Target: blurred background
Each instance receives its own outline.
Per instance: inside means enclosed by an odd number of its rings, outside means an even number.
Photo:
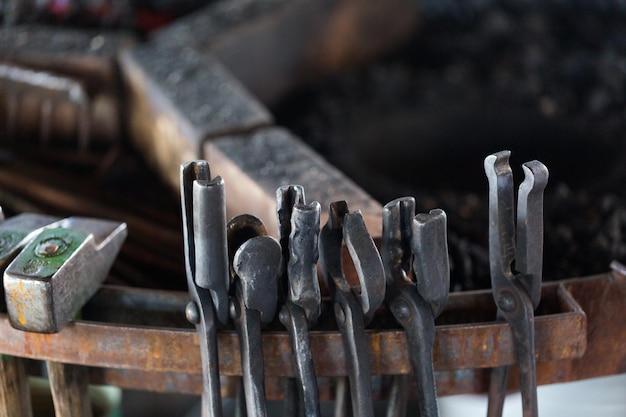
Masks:
[[[277,125],[286,127],[349,176],[382,204],[401,195],[414,195],[420,212],[439,206],[448,213],[453,292],[490,287],[487,245],[487,187],[482,161],[486,154],[510,148],[514,168],[533,158],[543,161],[551,171],[545,198],[544,280],[557,280],[606,272],[612,260],[626,261],[626,3],[618,0],[504,0],[419,0],[411,3],[401,33],[382,46],[376,42],[382,31],[369,31],[371,39],[361,41],[377,51],[331,59],[332,42],[326,44],[326,61],[302,68],[271,88],[245,76],[255,62],[242,67],[237,54],[215,47],[229,67],[270,111]],[[178,195],[135,144],[128,123],[125,91],[116,81],[95,107],[91,133],[68,133],[65,125],[78,119],[57,108],[53,128],[39,112],[43,105],[23,99],[17,106],[7,86],[16,79],[4,66],[0,71],[0,203],[8,215],[30,210],[61,215],[79,214],[120,219],[128,222],[131,233],[108,283],[185,291]],[[208,5],[234,14],[242,2],[184,0],[0,0],[3,34],[33,23],[51,28],[70,28],[128,34],[135,44],[159,39],[175,22],[193,22],[193,16]],[[540,412],[544,415],[626,416],[626,378],[619,376],[540,388]],[[182,415],[180,409],[194,415],[197,399],[189,396],[164,396],[160,400],[146,393],[130,392],[122,397],[124,416]],[[485,414],[486,397],[465,396],[440,398],[442,416]],[[507,417],[520,414],[519,397],[512,395],[505,407]],[[280,1],[259,1],[253,16],[280,6]],[[74,75],[65,73],[62,80],[70,92]],[[88,140],[86,151],[77,152],[79,140]],[[12,57],[3,55],[0,64],[9,65]],[[86,94],[93,97],[94,85],[86,85]],[[63,145],[50,146],[58,135]],[[279,60],[279,55],[262,58]]]

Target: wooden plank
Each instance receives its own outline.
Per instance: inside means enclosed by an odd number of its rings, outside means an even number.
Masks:
[[[87,368],[80,366],[55,362],[46,362],[56,417],[92,417],[92,411],[91,402],[88,391],[88,375]]]
[[[19,416],[28,417],[32,416],[32,412],[30,392],[27,375],[25,370],[24,359],[6,355],[0,355],[0,417],[14,417]]]

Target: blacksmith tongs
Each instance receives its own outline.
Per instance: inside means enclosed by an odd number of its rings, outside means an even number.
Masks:
[[[181,198],[186,272],[189,291],[192,301],[187,305],[186,312],[187,319],[197,327],[202,360],[203,372],[202,417],[215,416],[221,417],[222,413],[217,344],[217,328],[226,324],[229,317],[229,300],[228,295],[229,275],[226,230],[226,218],[223,179],[219,177],[211,179],[209,166],[206,161],[195,161],[181,165]]]
[[[329,218],[320,235],[320,261],[324,277],[332,294],[334,310],[337,325],[341,333],[346,359],[349,381],[351,402],[354,416],[365,417],[374,417],[371,384],[371,373],[367,342],[365,335],[365,325],[371,321],[377,309],[385,298],[385,276],[380,255],[366,227],[361,212],[348,213],[347,203],[343,201],[330,203]],[[344,241],[354,265],[360,285],[352,287],[344,274],[342,259],[342,245]]]
[[[277,304],[277,276],[281,255],[280,246],[277,240],[264,234],[264,227],[260,220],[250,215],[242,215],[230,220],[228,227],[229,244],[234,251],[232,262],[232,288],[234,295],[231,299],[230,316],[233,320],[239,339],[243,384],[245,396],[246,412],[249,417],[267,417],[268,413],[265,391],[264,366],[261,333],[261,327],[270,323],[275,316]],[[236,246],[243,241],[242,245]]]
[[[406,331],[409,352],[417,383],[418,415],[422,417],[438,417],[438,410],[432,353],[435,336],[435,319],[443,310],[448,299],[450,276],[449,260],[447,246],[446,213],[439,209],[416,215],[414,198],[406,197],[394,200],[385,205],[383,212],[383,232],[381,248],[381,254],[386,275],[386,301],[393,315]],[[398,400],[397,404],[392,401],[387,415],[406,415],[403,404],[405,400]],[[415,283],[410,278],[411,265],[415,274]],[[396,376],[397,381],[404,376]],[[400,399],[403,393],[397,393]]]
[[[541,293],[543,239],[543,192],[548,182],[548,170],[540,161],[533,161],[523,164],[525,179],[519,187],[517,213],[517,228],[515,224],[513,175],[509,163],[510,151],[502,151],[486,157],[484,166],[489,185],[489,253],[493,296],[498,309],[498,317],[506,320],[511,327],[520,371],[520,385],[524,417],[536,417],[538,413],[535,354],[534,345],[534,310],[539,304]],[[487,416],[492,417],[501,416],[506,390],[508,368],[506,366],[493,369],[489,393],[489,406]]]
[[[314,417],[321,415],[317,383],[308,336],[308,328],[316,324],[321,312],[321,297],[316,266],[318,259],[318,238],[320,227],[320,204],[316,202],[306,205],[303,187],[296,185],[282,186],[276,191],[280,241],[282,252],[282,258],[280,275],[281,283],[280,294],[286,296],[279,314],[280,321],[287,328],[291,342],[298,388],[294,389],[289,384],[288,389],[294,390],[288,395],[301,397],[305,416]],[[298,402],[293,401],[292,408],[290,416],[296,414]],[[289,383],[295,385],[296,379],[290,379]]]

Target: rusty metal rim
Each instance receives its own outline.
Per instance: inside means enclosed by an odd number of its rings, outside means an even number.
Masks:
[[[201,368],[197,334],[194,330],[186,329],[79,321],[70,324],[58,334],[40,334],[23,332],[12,328],[6,315],[0,315],[0,352],[10,355],[36,359],[115,369],[188,374],[200,374]],[[434,353],[435,368],[439,371],[500,366],[514,363],[513,343],[509,327],[505,323],[485,322],[437,326]],[[561,311],[536,317],[536,333],[537,361],[543,361],[579,357],[584,353],[586,346],[586,321],[584,312],[561,283],[552,283],[544,285],[544,296],[554,298]],[[367,333],[373,374],[396,374],[409,373],[411,368],[406,349],[406,336],[401,330],[371,331]],[[318,376],[338,376],[346,374],[341,338],[339,332],[325,331],[311,331],[310,338],[313,357]],[[264,332],[263,337],[263,350],[267,376],[294,376],[289,338],[285,332]],[[228,330],[218,334],[220,375],[229,376],[241,375],[237,334]],[[489,295],[488,291],[455,294],[450,306],[464,305],[472,299]]]

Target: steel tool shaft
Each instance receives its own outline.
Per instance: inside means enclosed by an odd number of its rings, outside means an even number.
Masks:
[[[406,331],[410,356],[417,383],[417,394],[420,416],[437,417],[438,411],[432,353],[435,335],[435,319],[442,311],[448,298],[450,273],[447,247],[446,216],[442,210],[433,210],[429,213],[415,215],[415,202],[413,198],[407,197],[395,200],[385,205],[383,212],[383,238],[381,246],[381,253],[386,276],[386,300],[393,315]],[[402,405],[402,399],[390,404],[388,415],[394,415],[391,407]],[[415,283],[410,278],[412,266],[415,276]],[[395,385],[402,385],[400,379]]]
[[[542,267],[543,233],[543,192],[548,182],[548,170],[541,162],[535,161],[524,164],[525,179],[519,188],[517,218],[517,240],[514,207],[514,191],[513,176],[509,163],[510,151],[503,151],[486,157],[484,165],[489,184],[489,244],[492,290],[498,309],[498,318],[504,318],[509,324],[513,334],[517,359],[520,369],[520,385],[524,417],[536,417],[538,413],[536,373],[534,342],[534,309],[539,305]],[[487,415],[491,417],[501,416],[506,392],[508,367],[500,367],[493,370],[489,393],[489,405]]]
[[[303,187],[298,186],[284,186],[276,191],[280,241],[282,249],[281,278],[285,300],[279,315],[280,320],[289,333],[297,378],[288,382],[290,387],[297,385],[301,388],[286,392],[288,406],[292,408],[291,413],[297,411],[297,400],[289,398],[294,392],[302,397],[303,413],[308,417],[320,416],[320,407],[317,383],[308,336],[308,328],[316,323],[321,311],[321,294],[318,281],[316,265],[318,258],[318,238],[320,226],[320,205],[316,201],[306,206]]]
[[[217,328],[226,324],[228,317],[228,267],[224,194],[223,183],[220,177],[211,180],[209,164],[205,161],[196,161],[181,165],[180,182],[186,274],[191,301],[187,306],[186,315],[188,320],[195,325],[198,332],[203,371],[202,412],[203,417],[215,416],[220,417],[222,413],[217,344]]]
[[[343,201],[331,203],[329,218],[320,235],[320,260],[324,276],[332,295],[336,322],[341,333],[345,353],[350,385],[351,404],[354,416],[369,417],[374,416],[370,375],[371,371],[365,336],[365,326],[371,319],[384,298],[385,291],[383,266],[379,254],[359,212],[348,213],[347,204]],[[353,288],[346,279],[343,271],[342,258],[342,246],[344,242],[351,256],[360,284],[358,288]]]
[[[233,262],[235,295],[231,302],[231,317],[234,321],[239,336],[244,388],[248,417],[256,416],[260,417],[267,416],[267,407],[265,395],[264,378],[263,353],[261,341],[261,326],[272,321],[276,312],[277,300],[277,274],[281,256],[279,243],[273,238],[266,236],[257,236],[249,239],[238,248],[234,255]]]

